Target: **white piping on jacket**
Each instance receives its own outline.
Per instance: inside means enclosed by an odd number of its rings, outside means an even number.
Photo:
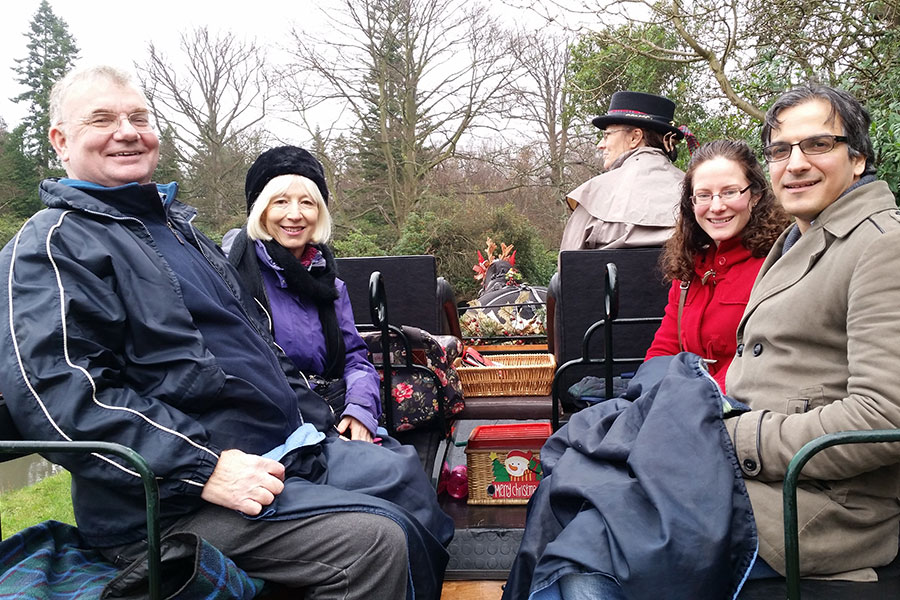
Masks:
[[[45,243],[45,249],[56,278],[60,301],[60,311],[63,339],[63,348],[66,364],[83,374],[92,388],[92,402],[102,408],[129,412],[139,417],[152,426],[177,437],[198,449],[205,451],[218,460],[218,455],[179,432],[163,426],[134,409],[107,405],[97,399],[95,382],[87,370],[70,360],[67,343],[67,328],[64,297],[65,292],[58,267],[52,256],[50,242],[55,230],[61,226],[62,222],[72,210],[63,211],[57,222],[49,229]],[[22,360],[16,336],[12,288],[13,275],[21,229],[15,238],[8,279],[8,303],[11,335],[19,368],[26,385],[52,427],[66,440],[72,441],[54,421],[42,400],[29,381]],[[92,453],[92,455],[136,477],[140,477],[138,473],[100,454]],[[182,481],[203,487],[204,484],[186,480]]]

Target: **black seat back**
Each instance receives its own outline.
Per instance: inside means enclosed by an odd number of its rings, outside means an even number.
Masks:
[[[435,257],[427,255],[414,255],[410,256],[354,257],[336,259],[339,278],[345,282],[353,309],[356,324],[372,324],[369,309],[369,282],[371,274],[377,271],[381,273],[385,290],[390,324],[398,326],[405,325],[417,327],[433,333],[440,333],[443,329],[441,320],[440,303],[437,296],[437,282]]]
[[[561,253],[557,280],[551,287],[555,303],[553,319],[553,350],[558,366],[581,356],[584,332],[594,323],[604,318],[606,265],[611,262],[617,266],[619,297],[617,318],[622,319],[653,317],[660,318],[664,315],[669,286],[664,284],[658,265],[661,247],[606,250],[589,250],[565,251]],[[630,323],[625,330],[614,330],[614,358],[635,359],[629,363],[619,363],[614,368],[615,375],[634,370],[643,358],[659,326],[658,322]],[[575,369],[559,382],[563,391],[588,374],[597,374]],[[589,347],[590,356],[603,357],[602,336],[594,336]],[[567,394],[562,393],[564,405],[572,406]]]

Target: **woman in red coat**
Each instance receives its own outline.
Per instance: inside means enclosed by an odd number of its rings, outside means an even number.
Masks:
[[[748,145],[741,141],[718,140],[705,144],[694,153],[684,179],[675,232],[666,245],[661,261],[664,276],[672,285],[663,321],[645,358],[688,351],[706,358],[711,373],[724,391],[726,371],[736,351],[736,330],[757,274],[767,253],[779,235],[790,222],[776,202],[761,166]]]

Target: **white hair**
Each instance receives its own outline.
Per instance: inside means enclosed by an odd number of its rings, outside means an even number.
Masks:
[[[149,104],[143,91],[135,82],[129,73],[119,68],[108,65],[93,65],[75,69],[71,71],[51,88],[49,112],[51,125],[58,125],[63,121],[62,109],[69,93],[74,86],[81,83],[90,83],[100,81],[105,81],[123,87],[131,88],[139,94],[146,104]]]
[[[284,194],[292,184],[299,183],[310,197],[316,201],[318,209],[318,218],[313,232],[310,239],[312,243],[329,243],[332,233],[332,221],[326,204],[318,187],[311,179],[295,174],[288,174],[275,177],[268,182],[252,205],[248,219],[247,228],[248,238],[256,240],[272,241],[273,237],[266,228],[265,222],[265,214],[272,200]]]

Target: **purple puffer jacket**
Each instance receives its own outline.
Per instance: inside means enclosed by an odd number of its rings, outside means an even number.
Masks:
[[[276,342],[303,373],[321,375],[325,368],[326,351],[324,335],[316,306],[312,302],[299,298],[288,290],[279,268],[271,259],[262,244],[254,243],[265,288],[272,314]],[[350,300],[343,281],[336,279],[335,283],[340,297],[335,301],[336,314],[346,349],[346,362],[343,378],[346,384],[346,407],[344,415],[357,419],[374,435],[381,412],[379,376],[367,357],[367,346],[360,337],[355,326]],[[320,253],[311,266],[312,270],[324,267],[324,259]]]

